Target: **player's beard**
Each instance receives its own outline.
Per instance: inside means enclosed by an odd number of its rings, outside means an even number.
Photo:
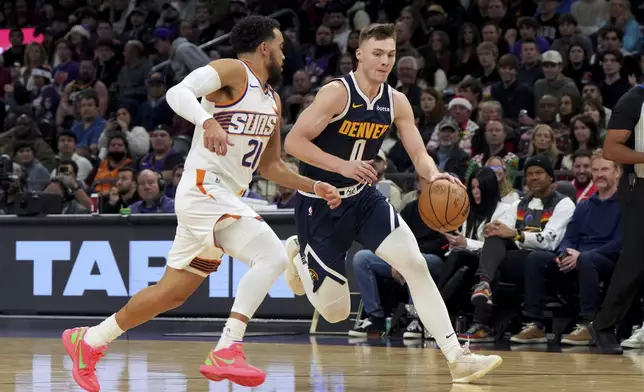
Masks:
[[[268,68],[268,76],[267,83],[272,86],[276,86],[281,84],[282,80],[282,71],[281,67],[277,62],[275,55],[271,54],[269,63]]]

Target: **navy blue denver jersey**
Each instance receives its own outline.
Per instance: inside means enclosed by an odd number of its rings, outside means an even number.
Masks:
[[[325,152],[346,160],[370,160],[376,157],[386,134],[393,122],[393,99],[391,86],[382,84],[377,95],[371,103],[367,97],[359,88],[353,73],[352,72],[338,79],[344,84],[348,92],[348,100],[344,111],[332,119],[328,125],[312,142]],[[302,162],[300,168],[301,174],[315,180],[326,182],[339,188],[356,185],[357,181],[343,176]]]

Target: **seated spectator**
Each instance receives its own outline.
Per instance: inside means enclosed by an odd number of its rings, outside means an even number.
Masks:
[[[641,50],[644,43],[643,36],[639,24],[633,15],[630,2],[625,0],[610,0],[608,10],[608,19],[603,22],[602,27],[607,26],[613,26],[619,29],[623,32],[623,47],[626,52],[635,52]]]
[[[120,70],[117,81],[118,89],[117,95],[118,101],[122,104],[137,106],[147,98],[147,90],[145,82],[150,72],[149,60],[145,56],[145,52],[143,44],[140,41],[132,40],[126,43],[123,52],[123,65]]]
[[[570,50],[573,44],[580,45],[584,53],[589,54],[593,53],[592,43],[588,37],[577,33],[578,22],[574,15],[568,14],[564,14],[558,17],[558,26],[559,38],[555,39],[552,45],[552,50],[555,50],[559,52],[564,60],[564,64],[568,65],[569,50]]]
[[[484,133],[485,143],[483,147],[483,152],[474,156],[470,161],[466,178],[468,178],[475,169],[480,168],[493,156],[501,157],[502,159],[511,170],[515,170],[518,168],[519,158],[513,153],[507,150],[505,142],[506,140],[506,133],[504,125],[497,120],[487,122]]]
[[[103,118],[106,114],[109,102],[109,94],[106,86],[101,81],[96,79],[96,71],[92,58],[83,58],[80,63],[80,71],[79,78],[73,81],[66,86],[61,97],[60,104],[56,116],[56,121],[59,125],[67,123],[66,116],[73,120],[77,115],[79,100],[90,91],[96,94],[98,101],[96,116]]]
[[[450,118],[451,118],[449,122],[456,124],[456,135],[457,137],[456,142],[462,151],[466,152],[469,158],[472,146],[471,144],[472,138],[479,127],[475,122],[471,120],[472,108],[471,102],[464,97],[458,96],[449,101],[448,110]],[[439,139],[440,128],[438,132],[434,132],[431,137],[427,147],[428,150],[437,150],[440,144]]]
[[[62,89],[65,86],[78,78],[79,74],[79,64],[73,60],[73,54],[70,41],[63,39],[57,41],[55,51],[59,60],[58,65],[56,65],[53,71],[54,75],[54,81],[57,87]]]
[[[494,171],[498,181],[501,199],[501,202],[505,204],[511,204],[520,199],[519,193],[513,188],[512,183],[517,168],[507,165],[504,159],[498,156],[491,156],[486,162],[485,166]]]
[[[84,182],[78,179],[78,172],[79,168],[75,161],[71,160],[60,160],[56,169],[52,171],[52,175],[51,178],[55,178],[63,176],[69,176],[70,180],[67,181],[70,188],[74,189],[78,188],[84,191],[86,190],[86,186]],[[89,197],[87,197],[86,202],[87,202],[86,207],[91,209],[91,201]]]
[[[128,147],[126,137],[122,134],[117,134],[112,136],[108,140],[108,153],[106,158],[102,160],[94,175],[93,180],[96,184],[95,191],[100,194],[105,195],[109,194],[110,190],[114,185],[118,177],[119,169],[127,166],[131,166],[132,160],[129,156]]]
[[[105,128],[99,139],[99,158],[104,159],[107,154],[107,141],[109,137],[115,134],[124,134],[127,140],[130,152],[133,158],[140,158],[146,155],[150,150],[150,136],[147,130],[140,126],[133,126],[133,118],[129,108],[125,105],[120,105],[115,115],[109,119]]]
[[[170,127],[163,125],[159,125],[150,132],[150,138],[152,146],[152,150],[148,153],[139,161],[138,166],[139,171],[146,169],[151,169],[162,174],[165,180],[169,182],[172,180],[172,171],[177,165],[183,163],[183,157],[172,149],[173,142]]]
[[[624,61],[624,56],[618,51],[609,51],[611,50],[602,52],[600,59],[604,76],[600,86],[600,91],[603,105],[612,110],[619,99],[632,87],[631,83],[626,77],[621,75],[622,65]]]
[[[367,316],[359,326],[349,332],[349,336],[360,337],[365,337],[371,332],[385,332],[385,315],[380,300],[376,278],[393,279],[402,285],[406,284],[400,273],[371,251],[367,250],[361,250],[355,254],[353,260],[354,272],[364,306],[364,311]],[[399,214],[409,226],[416,238],[421,252],[425,258],[431,275],[435,281],[439,280],[443,265],[443,258],[447,242],[444,236],[428,227],[423,221],[418,212],[418,200],[410,202]],[[423,327],[417,321],[418,330],[414,331],[409,330],[407,336],[416,336],[420,332],[422,337]]]
[[[33,145],[25,140],[14,144],[15,151],[12,155],[15,162],[21,165],[21,167],[26,179],[26,189],[29,191],[38,192],[42,191],[49,181],[49,172],[39,161],[35,156]]]
[[[480,71],[475,73],[473,76],[479,79],[484,88],[484,95],[489,96],[490,86],[493,84],[501,81],[497,66],[497,61],[499,57],[498,49],[496,45],[488,42],[484,42],[479,44],[476,50],[478,60],[480,67]]]
[[[51,84],[52,78],[52,74],[50,70],[47,66],[41,66],[31,70],[31,79],[33,79],[33,87],[30,91],[31,93],[32,103],[36,116],[41,117],[51,122],[54,122],[56,114],[60,101],[60,94],[56,88]]]
[[[465,112],[461,110],[459,113],[449,114],[454,118],[455,118],[461,127],[469,133],[472,133],[478,129],[478,125],[476,121],[479,117],[478,111],[480,102],[484,99],[484,88],[479,80],[472,77],[467,77],[456,85],[455,90],[457,96],[464,98],[470,103],[471,107],[469,115],[469,121],[465,121]],[[445,97],[445,102],[450,102],[455,97]]]
[[[579,1],[575,1],[571,7],[571,15],[575,16],[579,23],[579,30],[581,34],[589,36],[597,32],[601,24],[608,16],[608,3],[604,0],[583,0]]]
[[[77,154],[87,157],[91,154],[96,154],[98,151],[98,145],[100,136],[106,125],[105,119],[98,114],[98,107],[99,103],[98,96],[90,90],[80,99],[80,121],[76,121],[70,130],[77,136]]]
[[[558,111],[556,117],[556,121],[566,126],[570,126],[572,119],[576,116],[580,114],[580,97],[577,95],[569,93],[565,93],[560,96],[559,100]]]
[[[445,106],[442,95],[443,94],[432,88],[427,88],[422,91],[420,97],[420,105],[421,113],[419,126],[419,130],[425,144],[428,143],[437,125],[443,117],[445,113]]]
[[[170,59],[170,64],[174,77],[174,82],[177,83],[184,79],[188,74],[196,69],[206,65],[210,62],[208,55],[195,45],[185,38],[180,37],[175,38],[176,34],[169,28],[162,26],[155,29],[154,34],[154,46],[160,56],[166,56]]]
[[[110,188],[109,195],[99,195],[99,212],[102,214],[118,214],[122,208],[126,208],[138,201],[141,200],[137,190],[136,175],[135,170],[131,167],[123,167],[118,170],[117,179],[115,185]]]
[[[556,137],[554,131],[550,126],[543,124],[538,124],[531,132],[527,132],[524,136],[530,134],[529,144],[527,150],[527,154],[519,159],[519,170],[525,170],[524,163],[531,157],[538,155],[546,156],[550,161],[554,169],[557,170],[561,167],[561,163],[563,156],[559,151],[555,142]]]
[[[537,46],[537,42],[533,39],[525,39],[520,44],[520,53],[521,65],[517,74],[517,81],[521,84],[533,87],[536,81],[544,77],[541,65],[541,52]]]
[[[577,42],[573,42],[569,47],[564,58],[565,62],[567,63],[562,74],[574,81],[579,91],[583,91],[584,87],[591,81],[592,75],[592,67],[590,66],[589,59],[593,51],[585,52],[583,46]]]
[[[0,155],[7,154],[5,155],[12,156],[18,145],[23,145],[27,143],[30,145],[35,159],[46,168],[50,170],[56,166],[55,156],[51,148],[43,138],[36,124],[32,119],[25,115],[21,115],[16,121],[16,125],[7,132],[0,141]]]
[[[173,121],[173,112],[166,101],[166,97],[167,87],[165,79],[160,72],[155,72],[147,79],[147,85],[148,99],[143,102],[139,108],[137,114],[138,121],[145,130],[150,130],[160,124],[171,126]]]
[[[134,203],[130,206],[131,214],[154,213],[174,213],[174,201],[164,194],[164,181],[161,174],[150,169],[144,169],[139,174],[137,180],[137,187],[141,200]]]
[[[581,150],[573,154],[572,163],[573,180],[570,182],[576,190],[575,202],[578,203],[587,199],[594,195],[597,191],[597,187],[592,178],[591,160],[592,156],[591,150]]]
[[[438,285],[444,300],[448,301],[451,297],[462,284],[463,277],[456,272],[463,267],[472,272],[471,277],[478,266],[479,255],[484,242],[484,228],[487,223],[495,221],[501,217],[508,205],[501,202],[498,180],[494,172],[489,168],[476,168],[467,182],[467,191],[471,207],[469,215],[460,232],[452,234],[444,234],[448,240],[450,251],[446,261],[445,266]]]
[[[581,111],[584,113],[583,103],[588,100],[592,100],[596,103],[599,108],[599,112],[603,112],[600,117],[604,121],[599,123],[600,129],[605,128],[610,118],[612,111],[608,108],[603,105],[603,97],[602,97],[599,85],[592,81],[587,82],[582,89],[582,107]]]
[[[539,80],[535,83],[534,90],[535,102],[539,102],[540,98],[546,95],[551,95],[559,99],[565,94],[572,94],[578,96],[580,95],[576,85],[572,79],[562,75],[563,67],[563,59],[559,52],[553,50],[549,50],[542,55],[541,64],[545,78]]]
[[[178,185],[182,177],[184,170],[184,164],[182,163],[177,165],[176,165],[172,172],[172,181],[166,188],[166,196],[170,197],[170,198],[174,199]],[[253,190],[249,189],[246,192],[250,193]],[[244,194],[243,197],[249,197],[248,195]],[[259,197],[260,199],[264,199],[260,196]]]
[[[562,161],[562,169],[568,170],[572,169],[574,152],[582,151],[593,151],[601,147],[601,143],[600,139],[599,130],[597,125],[592,118],[586,115],[578,115],[570,122],[571,144],[571,149],[572,153],[565,156]]]
[[[618,165],[603,158],[600,151],[592,156],[592,168],[593,182],[597,184],[598,192],[589,199],[578,204],[556,253],[539,249],[529,254],[526,260],[524,314],[528,321],[520,333],[511,338],[512,342],[525,344],[536,343],[546,343],[547,339],[543,322],[544,316],[544,301],[546,279],[554,277],[565,281],[576,280],[579,287],[580,322],[572,333],[563,337],[561,342],[565,344],[577,345],[590,345],[592,339],[587,327],[599,309],[600,301],[600,282],[608,283],[621,249],[620,218],[620,208],[617,198],[617,187],[621,171]],[[577,274],[568,274],[575,269]]]
[[[434,150],[428,149],[435,152],[438,159],[436,163],[440,170],[444,172],[452,173],[460,179],[464,181],[469,155],[466,151],[459,147],[459,127],[456,121],[447,116],[438,125],[435,133],[438,144]]]
[[[517,77],[519,66],[518,58],[511,54],[505,54],[498,60],[498,70],[501,81],[493,84],[490,90],[491,98],[501,103],[503,111],[506,117],[514,121],[518,121],[519,115],[522,109],[526,111],[527,116],[534,117],[534,95],[531,86],[518,82]]]
[[[511,50],[511,53],[519,57],[522,49],[522,45],[524,41],[535,41],[539,53],[543,53],[551,49],[550,41],[542,37],[537,35],[540,26],[536,19],[532,17],[520,17],[517,22],[517,27],[519,34],[519,40],[517,40]]]
[[[559,103],[557,99],[551,95],[545,95],[538,101],[538,109],[536,121],[526,116],[521,116],[520,121],[524,125],[529,123],[536,124],[543,124],[547,125],[554,131],[557,149],[564,153],[569,151],[570,147],[570,135],[569,128],[556,120]],[[525,154],[530,139],[535,128],[534,128],[522,134],[519,143],[519,148],[517,153],[521,155]]]
[[[57,178],[51,179],[42,192],[46,194],[58,195],[63,201],[63,208],[60,213],[65,215],[86,214],[90,214],[90,209],[86,208],[81,201],[83,197],[89,199],[87,195],[77,184],[71,183],[68,181],[72,178],[68,176],[58,176]]]
[[[402,205],[402,190],[392,181],[384,178],[386,171],[387,173],[388,162],[387,157],[383,150],[379,150],[378,154],[374,159],[373,166],[377,173],[377,181],[373,184],[379,192],[383,194],[389,203],[399,212]]]
[[[476,275],[479,282],[474,286],[471,300],[475,307],[473,323],[467,331],[458,335],[459,340],[478,342],[487,340],[496,333],[491,325],[491,306],[493,302],[493,286],[502,278],[506,281],[518,283],[523,282],[525,264],[530,251],[541,250],[553,252],[557,250],[576,206],[569,198],[553,190],[554,171],[550,160],[542,156],[533,156],[526,162],[524,170],[531,196],[526,196],[512,204],[500,218],[487,224],[484,228],[485,239],[479,260],[479,265]]]
[[[84,184],[87,178],[93,169],[91,162],[86,158],[81,156],[76,153],[76,135],[70,131],[64,131],[59,134],[57,142],[58,150],[58,157],[59,161],[71,160],[74,161],[77,167],[77,172],[76,179]],[[56,168],[52,172],[52,177],[56,177]]]
[[[582,114],[590,117],[598,128],[599,137],[602,144],[606,136],[607,130],[608,118],[606,117],[606,113],[603,108],[599,102],[593,99],[587,99],[582,102]]]

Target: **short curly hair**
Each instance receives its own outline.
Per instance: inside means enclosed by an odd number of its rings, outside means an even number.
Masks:
[[[237,55],[254,52],[261,43],[275,38],[274,30],[280,28],[279,21],[265,16],[253,15],[244,18],[234,26],[230,34],[230,40],[233,50]]]

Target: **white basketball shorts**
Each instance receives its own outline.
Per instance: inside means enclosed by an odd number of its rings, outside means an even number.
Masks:
[[[175,200],[175,211],[178,223],[173,244],[169,253],[167,265],[172,268],[188,271],[205,277],[218,269],[224,251],[216,242],[214,230],[221,230],[243,216],[262,220],[254,210],[241,201],[239,197],[221,183],[217,175],[201,170],[185,170],[177,189]]]

